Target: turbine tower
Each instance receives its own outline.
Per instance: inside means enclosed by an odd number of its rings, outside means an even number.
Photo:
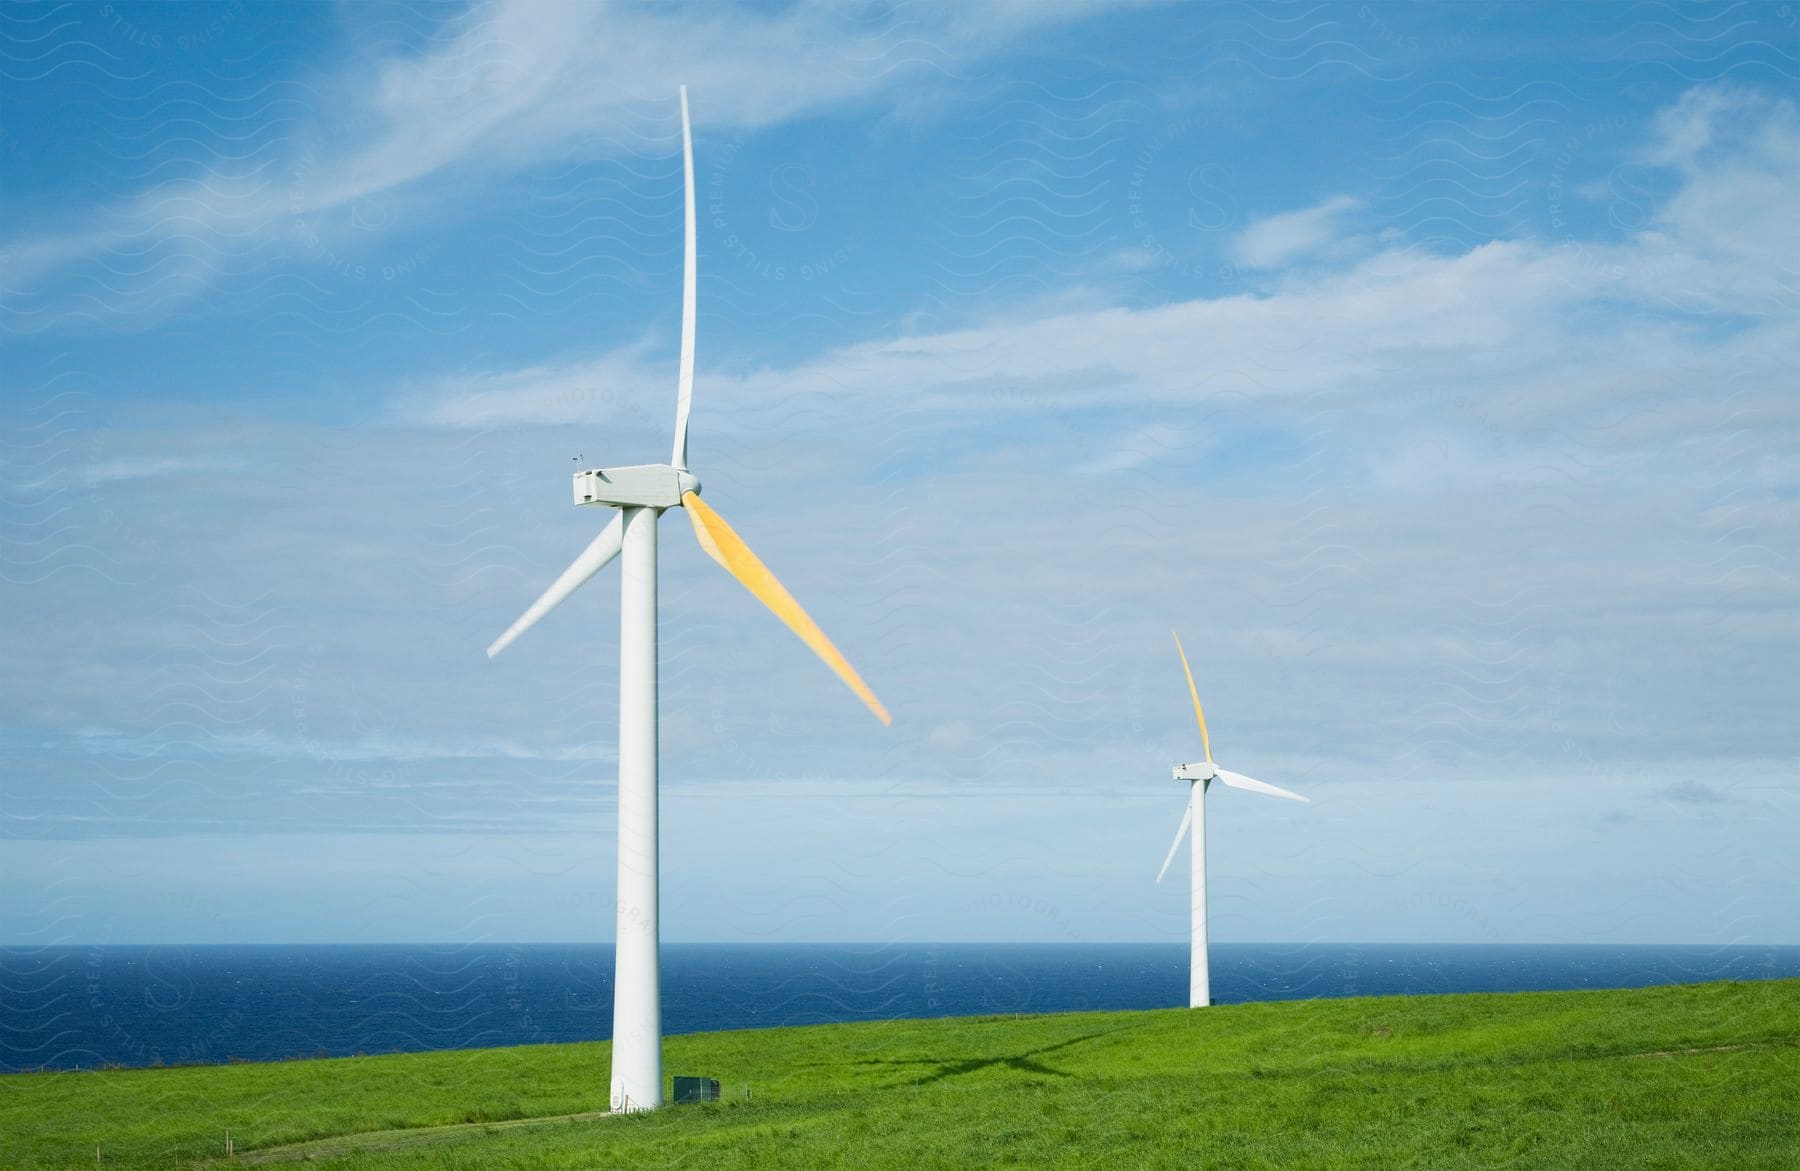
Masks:
[[[1166,874],[1186,834],[1192,831],[1190,905],[1190,1008],[1210,1005],[1205,864],[1205,794],[1213,779],[1231,787],[1309,803],[1309,798],[1243,775],[1219,768],[1213,763],[1206,725],[1194,680],[1178,636],[1172,631],[1186,678],[1205,753],[1205,763],[1175,765],[1173,778],[1190,782],[1188,802],[1174,840],[1157,879],[1159,883]]]
[[[681,341],[673,451],[670,463],[578,471],[574,476],[574,504],[615,508],[619,512],[532,605],[486,651],[492,659],[616,557],[621,558],[617,931],[610,1104],[615,1113],[650,1109],[662,1105],[658,898],[658,756],[657,521],[663,510],[684,508],[701,547],[810,647],[856,694],[885,725],[891,722],[888,712],[840,652],[731,527],[700,498],[700,482],[688,468],[688,426],[695,357],[696,253],[694,177],[686,86],[680,89],[685,199],[685,238]]]

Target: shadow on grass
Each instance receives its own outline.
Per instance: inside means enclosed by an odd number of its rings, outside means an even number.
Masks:
[[[892,1059],[870,1058],[859,1061],[858,1065],[897,1066],[923,1065],[936,1067],[935,1071],[902,1084],[926,1085],[988,1069],[1000,1067],[1019,1072],[1066,1078],[1075,1076],[1033,1059],[1087,1041],[1129,1030],[1113,1029],[1086,1034],[1017,1054],[974,1058],[918,1058]]]

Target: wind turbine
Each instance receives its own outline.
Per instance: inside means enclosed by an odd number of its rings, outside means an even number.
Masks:
[[[1192,831],[1190,906],[1190,1008],[1210,1005],[1205,864],[1205,793],[1214,779],[1230,787],[1310,803],[1308,798],[1267,783],[1220,768],[1213,763],[1205,720],[1189,665],[1177,634],[1172,631],[1187,681],[1206,757],[1204,763],[1175,765],[1173,778],[1190,782],[1188,803],[1174,840],[1157,879],[1159,884],[1168,871],[1185,835]]]
[[[574,504],[611,507],[620,511],[530,607],[486,651],[491,659],[618,556],[622,558],[620,665],[617,917],[610,1103],[615,1113],[648,1109],[662,1105],[658,900],[658,757],[657,520],[664,509],[684,508],[702,548],[794,632],[856,693],[885,726],[890,714],[829,639],[731,527],[699,497],[700,482],[688,468],[688,425],[694,369],[696,298],[696,238],[693,160],[686,86],[680,88],[685,196],[685,238],[681,344],[673,451],[670,463],[579,471],[574,474]]]

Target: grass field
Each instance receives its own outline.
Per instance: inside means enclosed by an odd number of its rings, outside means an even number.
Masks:
[[[1800,980],[1782,980],[1615,991],[1381,998],[1252,1004],[1189,1010],[873,1023],[671,1037],[666,1042],[666,1071],[719,1077],[726,1100],[629,1117],[581,1114],[605,1107],[609,1047],[602,1043],[225,1066],[0,1076],[0,1163],[7,1167],[94,1167],[146,1167],[306,1162],[313,1166],[368,1168],[857,1167],[1297,1167],[1800,1168]],[[237,1154],[224,1158],[227,1129]]]

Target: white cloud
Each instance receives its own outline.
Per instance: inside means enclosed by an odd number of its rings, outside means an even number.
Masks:
[[[1186,431],[1180,427],[1159,423],[1141,427],[1114,443],[1107,453],[1085,463],[1077,469],[1087,475],[1106,475],[1133,470],[1155,461],[1164,461],[1187,440]]]
[[[1736,369],[1741,406],[1783,403],[1767,372],[1795,355],[1791,277],[1800,266],[1800,240],[1788,225],[1792,191],[1800,188],[1800,129],[1791,103],[1763,101],[1755,124],[1737,128],[1737,148],[1694,172],[1657,208],[1645,230],[1618,242],[1496,240],[1449,255],[1397,246],[1280,279],[1265,291],[1134,308],[1069,298],[1047,300],[1036,315],[1021,313],[934,334],[889,337],[852,343],[789,367],[726,371],[702,364],[698,401],[705,433],[779,428],[839,402],[1039,419],[1094,406],[1201,404],[1224,410],[1252,404],[1455,402],[1494,434],[1518,435],[1609,411],[1614,436],[1656,443],[1685,433],[1710,406],[1667,402],[1659,388],[1673,370]],[[460,374],[408,388],[401,417],[430,424],[471,427],[592,421],[637,402],[649,430],[661,425],[669,378],[665,360],[638,343],[595,358],[524,370]],[[1304,232],[1288,228],[1258,245],[1263,256],[1287,255]],[[1347,203],[1334,199],[1304,214],[1316,231]],[[1699,328],[1705,313],[1731,323],[1725,335]],[[583,388],[617,387],[616,399],[602,403]],[[1666,153],[1660,138],[1645,147],[1645,158]],[[1732,333],[1765,322],[1748,341]]]
[[[439,426],[479,428],[505,424],[553,424],[574,420],[603,420],[622,412],[641,413],[650,382],[671,383],[669,375],[654,379],[653,340],[646,338],[592,360],[540,365],[513,370],[455,374],[406,390],[395,407],[400,418]]]
[[[24,492],[55,491],[195,473],[240,470],[245,466],[242,461],[222,456],[156,456],[152,457],[128,457],[98,461],[88,464],[56,468],[50,474],[18,482],[15,487]]]
[[[1254,269],[1277,268],[1318,249],[1320,245],[1330,242],[1342,218],[1360,205],[1356,199],[1339,194],[1306,209],[1273,215],[1253,222],[1239,235],[1234,244],[1234,258],[1239,265]]]
[[[1635,239],[1632,253],[1598,256],[1630,280],[1659,292],[1665,304],[1681,309],[1791,317],[1800,303],[1794,276],[1800,269],[1800,231],[1795,231],[1794,192],[1800,188],[1800,111],[1793,102],[1753,92],[1701,90],[1692,91],[1657,122],[1659,136],[1645,153],[1644,160],[1678,167],[1685,181],[1677,192],[1655,210],[1648,230]]]
[[[1667,237],[1636,247],[1597,252],[1577,246],[1498,241],[1452,256],[1386,251],[1348,268],[1285,284],[1269,295],[1240,295],[1150,307],[1083,309],[938,333],[853,343],[794,366],[731,372],[701,366],[697,401],[706,434],[778,428],[830,403],[855,402],[875,411],[901,406],[1037,420],[1099,405],[1310,403],[1328,395],[1347,401],[1466,400],[1496,426],[1533,427],[1604,401],[1651,394],[1653,387],[1605,371],[1635,370],[1653,358],[1691,364],[1716,360],[1717,346],[1692,339],[1688,323],[1638,315],[1643,308],[1662,308],[1669,291],[1655,277],[1677,268],[1689,278],[1682,296],[1729,305],[1755,286],[1761,259],[1701,256]],[[590,422],[609,417],[627,400],[647,409],[655,422],[668,395],[666,362],[636,344],[585,362],[444,378],[410,387],[399,403],[404,418],[423,423],[470,427]],[[617,399],[603,401],[585,388],[618,387]],[[1587,313],[1615,321],[1597,332]]]
[[[349,762],[410,762],[460,760],[495,760],[573,762],[615,760],[617,755],[610,744],[589,742],[558,745],[526,744],[504,739],[430,738],[380,735],[351,738],[312,738],[272,734],[266,731],[209,731],[189,739],[173,739],[167,734],[143,737],[90,729],[81,733],[76,744],[83,753],[146,760],[161,757],[176,757],[195,750],[219,757],[259,757],[286,761]]]
[[[1687,91],[1672,105],[1659,111],[1652,120],[1653,139],[1643,154],[1644,161],[1691,170],[1703,152],[1713,146],[1718,137],[1719,121],[1722,116],[1742,116],[1767,106],[1767,99],[1752,90],[1723,86],[1698,86]]]

